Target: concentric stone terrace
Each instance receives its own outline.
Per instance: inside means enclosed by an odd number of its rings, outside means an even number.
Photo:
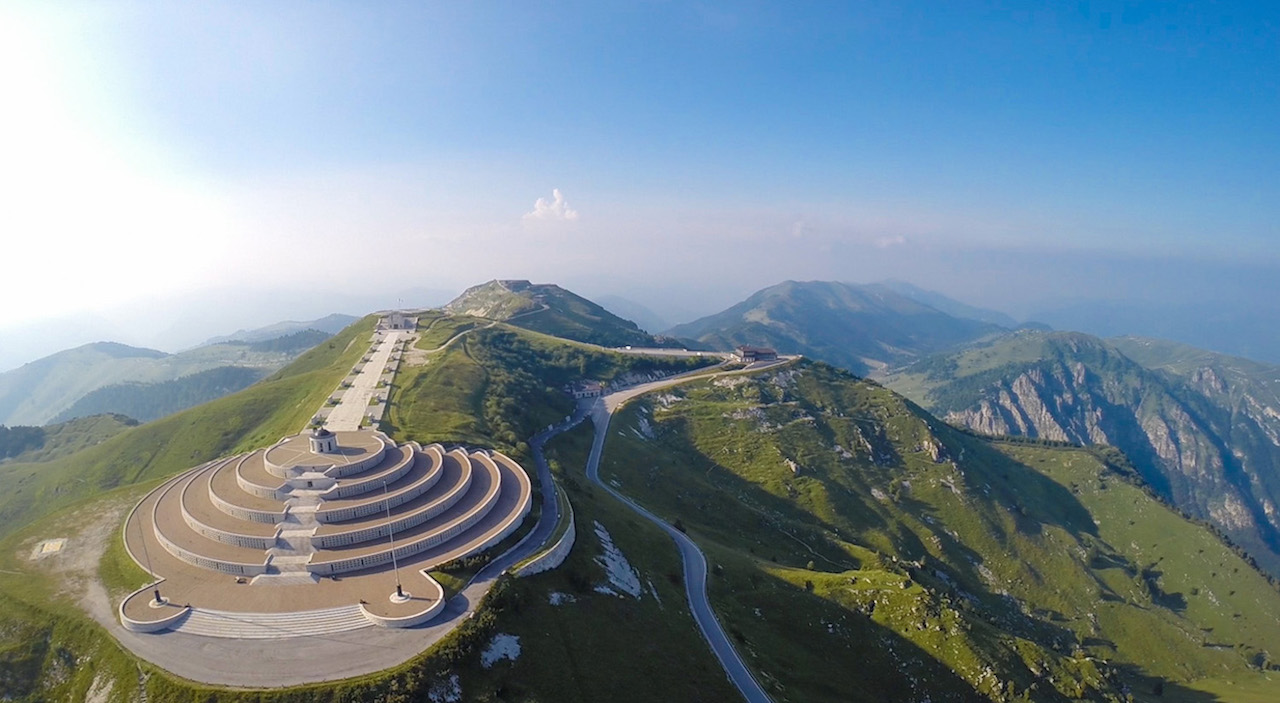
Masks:
[[[137,563],[154,571],[159,583],[129,596],[119,607],[123,624],[136,631],[180,630],[202,635],[236,637],[282,637],[340,631],[373,624],[395,627],[424,623],[444,608],[443,590],[425,571],[442,563],[484,550],[516,530],[531,507],[531,488],[528,476],[516,462],[497,452],[411,443],[397,446],[380,432],[368,430],[334,432],[320,428],[284,439],[269,448],[199,466],[160,485],[135,507],[124,527],[126,546]]]

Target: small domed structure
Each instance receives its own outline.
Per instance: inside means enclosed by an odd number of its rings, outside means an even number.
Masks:
[[[313,454],[335,453],[337,446],[336,441],[336,437],[333,432],[324,427],[320,427],[313,430],[309,438],[310,450]]]

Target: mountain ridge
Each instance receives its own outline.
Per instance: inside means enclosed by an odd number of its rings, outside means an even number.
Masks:
[[[323,332],[289,332],[273,345],[271,340],[223,343],[197,347],[174,354],[112,342],[96,342],[56,353],[0,374],[0,425],[42,425],[57,418],[66,419],[65,413],[82,399],[100,389],[127,384],[156,385],[221,368],[235,368],[254,371],[259,378],[272,373],[318,342]],[[98,404],[86,413],[121,412],[129,414],[123,407]],[[223,374],[241,374],[241,380],[227,387],[240,389],[248,371],[231,371]],[[197,394],[195,400],[210,400],[213,396]]]
[[[628,346],[659,346],[661,341],[640,329],[634,322],[621,318],[594,302],[554,284],[535,284],[523,279],[495,279],[467,289],[443,308],[450,313],[504,321],[526,329],[581,342],[613,347]]]
[[[670,329],[667,334],[725,350],[743,344],[776,347],[779,351],[804,354],[828,361],[862,375],[906,363],[924,354],[1004,331],[1004,328],[987,322],[957,318],[879,284],[854,284],[825,281],[787,281],[762,289],[723,311]]]
[[[207,346],[235,342],[253,343],[283,337],[310,329],[325,333],[330,336],[340,331],[356,321],[359,317],[338,313],[332,313],[324,317],[308,321],[283,321],[262,327],[251,329],[241,329],[230,334],[212,337],[197,346]]]

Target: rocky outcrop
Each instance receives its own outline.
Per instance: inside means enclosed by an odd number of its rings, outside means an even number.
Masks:
[[[1280,411],[1259,399],[1259,390],[1220,368],[1204,365],[1181,375],[1148,370],[1096,340],[1091,344],[1076,335],[1038,361],[1006,365],[977,377],[957,379],[934,395],[947,398],[949,407],[938,408],[947,421],[987,435],[1014,435],[1085,444],[1110,444],[1124,451],[1152,487],[1190,515],[1211,521],[1252,553],[1273,573],[1280,573],[1280,515],[1275,506],[1280,497]]]

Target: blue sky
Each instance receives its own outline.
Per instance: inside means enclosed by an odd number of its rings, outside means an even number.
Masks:
[[[195,301],[225,290],[304,293],[318,308],[345,303],[334,287],[367,296],[394,289],[455,290],[495,276],[557,281],[588,294],[625,294],[670,316],[711,311],[782,279],[905,280],[1025,316],[1067,300],[1223,296],[1241,278],[1268,283],[1280,260],[1280,11],[1274,3],[685,3],[153,3],[0,3],[2,76],[14,110],[0,121],[1,225],[30,266],[0,285],[7,300],[31,300],[2,313],[0,328],[93,309],[121,316],[157,297]],[[63,285],[35,298],[43,264],[56,260],[68,274]],[[269,322],[290,312],[247,298],[243,315]],[[299,253],[307,250],[345,252],[319,271]],[[1202,260],[1210,270],[1189,287],[1182,273]],[[1141,289],[1117,281],[1116,270],[1140,272]]]

